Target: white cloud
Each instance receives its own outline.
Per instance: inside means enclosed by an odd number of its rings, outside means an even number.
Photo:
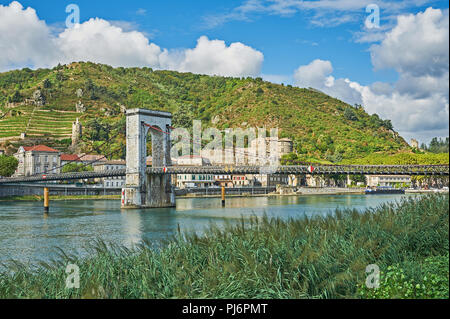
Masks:
[[[0,6],[0,48],[2,53],[0,57],[0,70],[6,70],[23,66],[44,67],[54,66],[58,63],[69,63],[75,61],[88,61],[107,64],[117,67],[147,66],[159,69],[163,68],[181,71],[214,75],[235,76],[252,76],[259,75],[264,57],[262,53],[239,42],[232,43],[228,47],[223,40],[210,40],[206,37],[200,37],[195,48],[180,50],[166,50],[151,42],[144,33],[130,30],[124,31],[123,24],[113,23],[97,18],[93,18],[70,29],[66,29],[57,35],[52,35],[49,28],[44,21],[39,19],[34,9],[30,8],[24,9],[20,3],[14,1],[8,6]]]
[[[421,12],[416,15],[400,16],[396,26],[387,35],[380,45],[375,45],[370,48],[374,66],[378,69],[389,68],[393,68],[402,73],[410,73],[415,76],[420,75],[429,75],[438,76],[448,70],[449,64],[449,27],[448,10],[446,13],[438,9],[428,8],[425,12]]]
[[[263,14],[283,16],[291,16],[301,11],[312,14],[310,22],[314,25],[324,27],[330,27],[359,20],[364,21],[365,17],[365,8],[370,4],[376,3],[384,13],[384,17],[388,18],[394,14],[398,14],[410,8],[419,7],[431,2],[431,0],[406,0],[402,1],[392,0],[289,0],[248,0],[226,13],[206,16],[204,19],[207,27],[214,28],[232,20],[251,21],[251,16],[255,14]]]
[[[325,61],[318,59],[313,61],[309,65],[302,66],[297,69],[294,74],[294,78],[296,85],[307,88],[310,87],[318,88],[322,88],[325,84],[326,80],[333,71],[332,65],[330,61]]]
[[[205,36],[198,38],[197,46],[193,49],[188,49],[181,52],[172,53],[165,51],[161,58],[162,66],[183,71],[212,75],[219,75],[234,76],[238,77],[247,75],[252,76],[256,76],[260,74],[264,57],[262,53],[254,49],[239,42],[233,43],[228,47],[223,40],[210,40]]]
[[[362,102],[360,94],[353,88],[354,83],[347,79],[336,79],[332,76],[333,68],[331,62],[318,59],[307,65],[299,67],[294,73],[294,82],[296,86],[307,88],[312,87],[320,90],[327,94],[352,104],[359,104]]]
[[[387,33],[383,41],[379,44],[371,47],[372,62],[376,68],[393,68],[399,73],[399,80],[393,84],[378,82],[374,83],[370,86],[364,86],[346,79],[335,79],[332,75],[333,69],[330,61],[315,60],[308,65],[302,66],[295,71],[294,76],[296,85],[303,87],[312,86],[330,95],[352,104],[362,104],[369,113],[376,113],[385,118],[391,119],[395,128],[404,136],[408,138],[414,137],[426,141],[435,136],[448,136],[449,130],[449,18],[448,11],[429,9],[416,15],[400,16],[394,28]]]
[[[24,9],[20,3],[14,1],[8,6],[0,5],[0,71],[26,65],[46,65],[54,58],[53,53],[57,49],[52,37],[50,29],[43,20],[39,20],[34,9],[30,8]]]
[[[108,22],[104,20],[96,18],[83,23],[71,29],[67,29],[58,36],[57,42],[58,46],[63,53],[58,62],[87,61],[125,67],[138,66],[158,66],[161,49],[157,45],[150,43],[146,37],[141,33],[136,31],[125,32],[120,28],[112,25]]]

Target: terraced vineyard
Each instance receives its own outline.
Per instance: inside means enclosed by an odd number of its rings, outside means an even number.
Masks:
[[[45,144],[63,150],[70,148],[71,123],[79,116],[84,135],[78,146],[81,152],[105,153],[110,149],[124,149],[125,138],[123,134],[115,136],[110,134],[113,129],[123,125],[123,109],[144,108],[171,112],[174,116],[173,123],[175,127],[191,128],[193,120],[201,120],[203,127],[215,127],[222,131],[228,128],[279,127],[280,138],[291,138],[294,142],[294,147],[302,162],[314,159],[337,163],[344,159],[352,159],[382,152],[388,154],[411,151],[405,140],[394,130],[391,122],[375,114],[369,115],[362,106],[352,106],[317,91],[270,83],[260,78],[245,78],[215,77],[170,71],[155,71],[149,68],[116,68],[100,64],[75,62],[68,65],[60,65],[52,69],[25,69],[0,73],[0,114],[12,110],[15,114],[9,114],[0,121],[0,146],[12,153],[21,145]],[[27,134],[26,140],[17,140],[23,131]],[[30,103],[44,106],[35,108]],[[38,103],[34,101],[37,90]],[[103,149],[98,147],[107,141]],[[125,153],[119,153],[117,157],[123,157]]]
[[[71,137],[72,128],[72,124],[80,114],[73,112],[50,110],[39,108],[35,108],[32,106],[21,106],[14,109],[15,116],[10,115],[1,120],[0,121],[0,138],[9,138],[20,137],[20,133],[26,133],[28,138],[40,138],[63,139]]]

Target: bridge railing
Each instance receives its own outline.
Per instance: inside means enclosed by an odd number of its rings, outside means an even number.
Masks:
[[[147,168],[147,174],[170,174],[170,175],[183,174],[233,175],[250,174],[303,175],[309,174],[316,175],[333,175],[337,174],[346,175],[405,175],[416,176],[418,175],[449,176],[449,165],[337,165],[327,165],[314,167],[311,173],[311,166],[284,166],[272,167],[250,166],[226,166],[178,166],[154,168]],[[108,170],[100,172],[86,172],[44,175],[0,179],[0,184],[42,182],[71,180],[90,179],[109,177],[117,177],[126,176],[126,169],[119,169],[115,170]]]

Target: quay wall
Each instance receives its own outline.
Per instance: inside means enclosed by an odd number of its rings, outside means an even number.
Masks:
[[[49,184],[9,184],[5,185],[0,185],[0,198],[19,196],[43,196],[44,186],[49,188],[51,195],[68,196],[78,196],[87,195],[91,196],[108,195],[121,195],[122,188],[114,188],[88,187],[77,187],[73,185]],[[227,188],[226,191],[227,195],[265,195],[275,191],[277,187],[244,187],[242,188]],[[221,193],[221,188],[190,188],[188,189],[177,189],[175,192],[176,196],[219,196]]]

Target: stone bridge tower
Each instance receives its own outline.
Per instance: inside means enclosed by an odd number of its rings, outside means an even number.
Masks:
[[[171,184],[171,179],[170,175],[146,175],[146,158],[147,152],[146,147],[147,135],[151,133],[152,143],[152,163],[153,167],[164,167],[171,166],[170,145],[170,131],[172,116],[170,113],[143,109],[131,109],[126,111],[126,185],[122,193],[122,208],[150,208],[175,207],[175,195],[174,190]],[[150,125],[158,130],[149,127],[144,124]]]

